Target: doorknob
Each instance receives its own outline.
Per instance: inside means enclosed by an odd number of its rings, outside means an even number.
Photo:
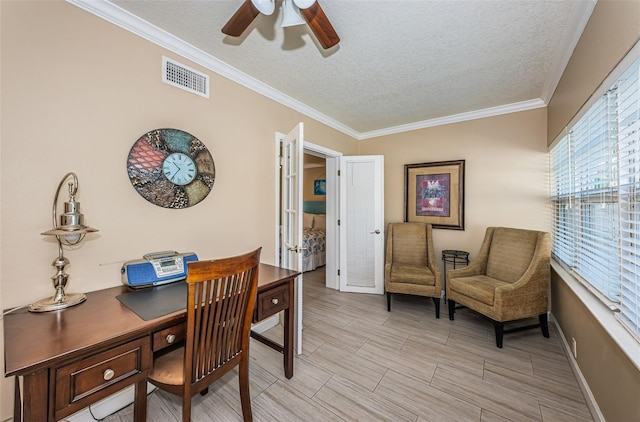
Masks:
[[[297,244],[296,246],[287,248],[289,251],[299,253],[304,251],[308,249],[306,248],[298,248]]]
[[[382,232],[378,229],[377,229],[374,231],[370,232],[370,234],[379,234]]]

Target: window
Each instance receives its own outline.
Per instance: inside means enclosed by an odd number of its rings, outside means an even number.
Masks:
[[[636,337],[640,337],[640,60],[638,58],[575,123],[570,126],[565,134],[551,149],[551,199],[554,211],[553,252],[554,258],[568,267],[571,273],[588,286],[613,309],[618,310],[617,317]]]

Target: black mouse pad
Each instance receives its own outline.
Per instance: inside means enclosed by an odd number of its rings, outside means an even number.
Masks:
[[[117,299],[144,320],[151,320],[186,308],[187,294],[187,284],[184,280],[170,284],[146,288],[145,289],[128,292],[117,296]]]

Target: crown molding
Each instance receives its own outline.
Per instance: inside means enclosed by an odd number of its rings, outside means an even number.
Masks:
[[[541,98],[544,103],[548,104],[554,92],[580,38],[588,22],[598,0],[589,0],[575,3],[570,17],[564,37],[557,54],[542,91]]]
[[[432,119],[388,128],[375,131],[366,132],[360,134],[360,139],[368,139],[376,137],[401,133],[431,127],[456,123],[495,116],[545,107],[547,105],[540,99],[536,99],[489,108]]]
[[[69,3],[143,38],[224,77],[349,136],[357,140],[361,140],[437,126],[545,107],[553,93],[597,0],[591,0],[577,3],[571,18],[565,40],[553,67],[550,78],[546,81],[542,97],[537,99],[464,113],[366,132],[359,132],[319,111],[285,94],[209,54],[191,45],[158,27],[105,0],[65,0]]]

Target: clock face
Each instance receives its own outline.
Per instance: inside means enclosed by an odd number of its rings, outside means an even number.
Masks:
[[[162,169],[166,178],[177,185],[182,186],[189,184],[194,180],[197,174],[196,165],[190,157],[181,153],[173,153],[165,158]]]
[[[135,142],[130,151],[127,162],[127,169],[129,178],[133,186],[140,195],[148,201],[161,207],[178,209],[192,206],[203,200],[209,193],[213,186],[215,178],[215,168],[213,158],[204,144],[198,139],[189,133],[176,129],[157,129],[146,133]]]

